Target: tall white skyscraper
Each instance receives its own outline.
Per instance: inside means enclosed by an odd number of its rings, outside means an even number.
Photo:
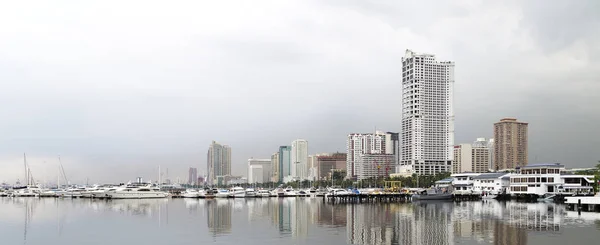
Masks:
[[[209,185],[221,185],[220,180],[223,180],[224,176],[231,175],[231,148],[228,146],[219,144],[214,141],[212,141],[207,154],[207,181]]]
[[[451,171],[453,156],[454,134],[453,90],[454,80],[454,62],[446,61],[437,61],[435,55],[429,54],[419,54],[407,49],[402,61],[402,85],[403,89],[402,102],[402,135],[401,166],[410,168],[412,172],[422,175],[430,175],[438,173]]]
[[[308,178],[308,142],[303,139],[297,139],[292,142],[291,149],[291,162],[292,166],[291,170],[291,176],[299,179],[300,180],[304,180]]]

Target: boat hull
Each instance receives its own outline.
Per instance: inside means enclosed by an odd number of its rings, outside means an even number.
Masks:
[[[168,196],[167,193],[154,192],[146,193],[130,193],[132,192],[126,193],[120,193],[116,192],[118,193],[111,193],[107,194],[108,197],[112,199],[140,199],[161,198],[165,198]]]

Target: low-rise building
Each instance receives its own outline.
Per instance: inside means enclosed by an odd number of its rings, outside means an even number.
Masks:
[[[478,175],[473,177],[474,182],[473,183],[473,191],[478,194],[487,193],[498,195],[499,194],[504,194],[508,193],[508,189],[510,186],[510,173],[500,172],[494,173],[487,173]]]
[[[454,193],[457,194],[474,194],[473,189],[474,179],[475,177],[481,175],[478,173],[460,173],[458,174],[453,174],[450,176],[454,179],[452,181],[452,185],[454,189]]]
[[[544,163],[542,164],[533,164],[516,168],[516,173],[510,176],[510,187],[509,192],[513,195],[535,195],[542,196],[548,194],[560,194],[583,193],[588,193],[593,191],[593,180],[594,176],[578,175],[566,170],[564,165],[557,163]]]

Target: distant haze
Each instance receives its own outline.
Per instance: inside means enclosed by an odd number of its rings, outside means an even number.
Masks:
[[[45,181],[56,181],[59,154],[70,180],[81,183],[88,177],[91,183],[135,180],[136,175],[156,181],[159,165],[174,181],[178,176],[185,182],[189,166],[198,168],[199,175],[206,173],[206,152],[212,140],[232,146],[233,174],[246,174],[247,158],[267,158],[281,145],[288,145],[296,138],[308,139],[310,153],[345,151],[346,135],[352,132],[399,131],[401,114],[401,59],[406,49],[436,54],[438,59],[456,61],[455,105],[456,125],[456,144],[472,142],[477,137],[492,137],[492,124],[505,116],[529,122],[529,162],[561,162],[570,167],[594,166],[600,158],[600,17],[600,1],[429,1],[332,1],[37,1],[6,1],[0,9],[0,180],[11,183],[24,176],[22,154],[26,151],[34,178]]]

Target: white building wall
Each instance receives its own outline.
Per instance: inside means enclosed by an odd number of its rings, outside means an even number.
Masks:
[[[248,159],[248,183],[265,183],[271,181],[272,170],[271,163],[271,159]]]
[[[403,62],[402,128],[401,143],[402,147],[401,154],[401,165],[410,165],[416,173],[430,175],[438,173],[451,171],[451,163],[453,159],[454,133],[453,91],[454,79],[454,62],[438,62],[433,54],[420,54],[407,50]]]
[[[348,135],[347,144],[347,159],[346,163],[347,171],[347,178],[353,178],[359,175],[358,171],[361,168],[359,159],[362,154],[386,154],[388,148],[392,148],[391,145],[392,141],[387,139],[391,136],[385,132],[379,131],[374,132],[376,133],[354,133]]]
[[[303,180],[308,179],[308,142],[303,139],[297,139],[292,142],[291,157],[291,161],[292,167],[291,176]]]

